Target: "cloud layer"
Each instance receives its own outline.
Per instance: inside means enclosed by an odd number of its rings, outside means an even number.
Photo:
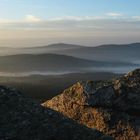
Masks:
[[[139,29],[140,17],[140,16],[125,17],[124,18],[122,14],[118,13],[108,13],[104,16],[97,17],[95,16],[86,16],[82,17],[70,16],[61,17],[46,19],[42,19],[33,15],[26,15],[25,18],[24,18],[20,20],[16,20],[0,19],[0,29],[37,29],[60,30],[79,29],[93,29],[97,30],[104,29],[110,29],[114,30],[119,29],[128,29],[129,27],[130,31],[132,29]]]
[[[120,13],[110,12],[112,13],[107,13],[106,15],[114,17],[119,17],[124,15]]]
[[[13,46],[17,45],[21,45],[21,41],[23,43],[22,46],[26,46],[43,45],[42,43],[47,44],[58,42],[72,43],[79,44],[89,45],[109,43],[121,43],[134,42],[139,41],[140,33],[140,16],[125,17],[123,14],[119,13],[109,12],[111,13],[107,13],[103,16],[83,16],[79,17],[73,16],[68,16],[46,19],[42,19],[33,15],[26,15],[25,18],[24,18],[20,20],[16,20],[0,19],[0,40],[2,45],[7,45],[5,40],[10,39],[8,40],[15,39],[20,41],[15,44],[14,41],[8,41],[8,46],[12,44],[13,44]]]

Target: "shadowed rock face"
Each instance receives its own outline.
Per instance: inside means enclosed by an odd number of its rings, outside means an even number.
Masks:
[[[44,103],[42,105],[58,111],[82,124],[86,125],[90,128],[95,128],[100,131],[115,138],[117,140],[140,140],[140,68],[118,79],[113,81],[107,82],[99,81],[101,82],[79,82],[63,92],[63,93]]]
[[[93,139],[102,140],[113,139],[109,137],[104,135],[100,132],[95,130],[90,129],[75,122],[63,116],[63,115],[52,110],[41,106],[37,103],[33,101],[30,99],[24,97],[18,92],[14,89],[10,89],[2,86],[0,86],[0,140],[80,140],[78,139],[85,140],[89,140]]]

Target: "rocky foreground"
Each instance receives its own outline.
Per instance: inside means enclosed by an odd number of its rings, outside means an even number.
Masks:
[[[0,140],[112,140],[112,138],[103,134],[100,132],[94,129],[90,129],[75,122],[65,117],[61,114],[57,112],[47,108],[42,107],[41,105],[33,101],[32,100],[22,96],[19,92],[14,89],[7,88],[2,86],[0,86]]]
[[[61,94],[46,102],[42,104],[44,107],[48,107],[63,114],[64,115],[90,128],[94,128],[102,132],[107,135],[109,135],[117,140],[140,140],[140,68],[120,78],[119,79],[107,82],[79,82],[71,87],[72,88],[67,89]]]

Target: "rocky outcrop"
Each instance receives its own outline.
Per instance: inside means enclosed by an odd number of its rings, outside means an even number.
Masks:
[[[14,89],[7,88],[2,86],[0,86],[0,140],[77,140],[81,139],[82,140],[89,140],[93,139],[98,140],[102,140],[113,139],[109,137],[104,135],[100,132],[99,131],[90,129],[75,122],[65,117],[61,114],[57,112],[47,108],[42,107],[42,106],[28,98],[22,96],[19,92]]]
[[[79,82],[63,92],[63,93],[46,102],[41,105],[48,107],[62,113],[72,119],[90,128],[95,128],[100,131],[115,138],[117,140],[140,140],[140,68],[120,78],[119,79],[107,82],[102,81],[98,82]]]

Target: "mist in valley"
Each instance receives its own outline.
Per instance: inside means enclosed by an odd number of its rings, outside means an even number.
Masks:
[[[85,46],[60,43],[54,44],[44,46],[23,48],[23,47],[16,48],[12,47],[0,47],[0,84],[2,85],[13,86],[17,88],[17,89],[21,91],[29,97],[31,97],[40,101],[51,98],[61,92],[65,89],[70,86],[74,83],[79,81],[88,80],[98,81],[99,80],[108,80],[114,78],[120,77],[121,75],[139,67],[140,67],[140,54],[139,56],[140,48],[140,43],[129,44],[123,45],[112,45],[90,46]]]

